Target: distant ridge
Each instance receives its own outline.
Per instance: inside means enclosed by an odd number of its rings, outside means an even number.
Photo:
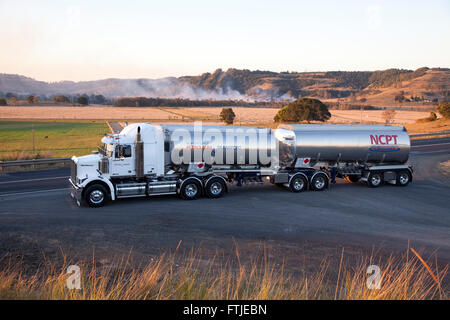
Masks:
[[[80,94],[100,94],[110,98],[130,96],[159,97],[166,98],[256,100],[281,100],[292,99],[302,96],[312,96],[324,99],[334,99],[383,93],[389,91],[410,91],[417,95],[425,96],[429,98],[448,99],[450,90],[450,68],[428,68],[424,67],[416,70],[392,69],[380,71],[355,71],[349,72],[341,71],[319,72],[286,72],[256,71],[233,69],[226,70],[218,69],[212,73],[207,73],[197,76],[185,76],[177,78],[172,77],[157,79],[123,79],[113,78],[100,80],[76,82],[72,81],[46,82],[33,79],[22,75],[8,74],[0,74],[0,94],[5,94],[9,92],[20,95],[34,94],[47,96],[61,94],[75,95]]]

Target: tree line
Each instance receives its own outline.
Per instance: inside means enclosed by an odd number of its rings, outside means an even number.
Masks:
[[[282,102],[252,102],[241,100],[194,100],[178,98],[158,98],[136,97],[127,97],[123,98],[120,98],[115,101],[114,105],[120,107],[193,107],[208,106],[212,107],[233,106],[249,106],[247,107],[256,106],[263,106],[278,107],[282,106]]]
[[[59,104],[79,104],[83,105],[96,104],[112,104],[113,100],[107,98],[102,95],[89,94],[65,95],[49,95],[51,96],[43,95],[29,95],[17,94],[9,92],[6,93],[0,92],[0,105],[14,105],[20,102],[28,104],[48,103]]]

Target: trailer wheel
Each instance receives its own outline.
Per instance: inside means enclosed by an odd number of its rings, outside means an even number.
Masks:
[[[181,184],[180,191],[180,195],[183,199],[188,200],[194,200],[198,198],[201,194],[201,185],[196,179],[190,178],[192,179],[188,179]]]
[[[293,177],[290,182],[289,185],[289,187],[290,191],[298,193],[303,191],[306,190],[307,184],[307,180],[304,176],[299,174],[299,175]]]
[[[212,178],[206,183],[205,188],[206,193],[208,197],[213,198],[219,198],[223,196],[226,190],[226,186],[224,181],[222,178],[214,177],[216,178]]]
[[[360,176],[356,175],[348,175],[344,177],[344,180],[350,183],[356,183],[360,180]]]
[[[367,179],[367,183],[368,187],[373,188],[379,187],[383,182],[382,173],[380,172],[371,172],[368,177]]]
[[[108,194],[106,189],[105,188],[105,187],[100,184],[93,184],[86,189],[84,193],[84,199],[87,204],[91,207],[99,207],[103,206],[106,202],[108,198]]]
[[[397,173],[396,185],[401,186],[406,186],[410,183],[411,179],[411,174],[407,171],[401,171]]]
[[[318,173],[312,178],[311,183],[311,189],[315,191],[321,191],[325,190],[328,186],[328,177],[323,173]]]

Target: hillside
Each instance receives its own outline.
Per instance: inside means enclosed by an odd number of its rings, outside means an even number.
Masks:
[[[77,82],[67,81],[50,83],[36,80],[18,75],[0,74],[0,95],[11,93],[22,95],[32,94],[49,96],[59,94],[75,95],[80,94],[101,94],[107,97],[114,98],[129,96],[159,97],[166,98],[209,99],[222,100],[226,99],[241,100],[287,100],[302,97],[315,97],[330,102],[345,101],[351,103],[362,102],[366,104],[382,105],[389,104],[404,104],[413,106],[421,103],[441,101],[450,99],[450,69],[438,68],[430,69],[425,67],[415,70],[392,69],[381,71],[360,71],[348,72],[342,71],[320,72],[285,72],[257,71],[230,69],[225,71],[218,69],[212,73],[206,73],[196,76],[187,76],[176,78],[148,79],[109,79]],[[404,96],[401,100],[395,101],[395,97],[400,94]]]

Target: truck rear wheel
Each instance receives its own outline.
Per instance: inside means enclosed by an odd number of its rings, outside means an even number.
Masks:
[[[99,207],[103,206],[106,202],[108,198],[108,194],[106,188],[100,184],[93,184],[86,189],[84,193],[84,199],[87,204],[91,207]]]
[[[180,188],[180,195],[183,199],[188,200],[194,200],[198,198],[201,194],[201,184],[195,179],[191,178],[186,181],[183,182]]]
[[[224,181],[223,179],[218,177],[213,177],[215,178],[212,178],[206,183],[205,188],[206,193],[208,197],[213,198],[219,198],[223,196],[226,190],[226,186]]]
[[[296,192],[297,193],[306,190],[307,184],[307,179],[302,175],[298,174],[292,178],[289,184],[289,188],[292,192]]]
[[[315,191],[321,191],[325,190],[328,186],[328,178],[326,174],[322,173],[318,173],[312,178],[311,183],[311,189]]]
[[[371,172],[368,177],[367,179],[367,183],[368,187],[373,188],[379,187],[383,182],[382,173],[380,172]]]
[[[411,174],[407,171],[401,171],[397,173],[396,185],[401,186],[406,186],[410,183],[411,179]]]

